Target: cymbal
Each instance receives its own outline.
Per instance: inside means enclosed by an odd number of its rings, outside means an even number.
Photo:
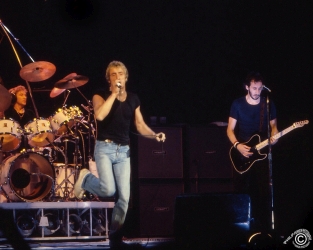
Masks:
[[[76,74],[76,73],[72,73],[70,74],[61,80],[55,83],[54,87],[61,89],[70,89],[79,87],[85,84],[89,81],[89,78],[85,76],[79,75]]]
[[[27,81],[32,82],[37,82],[45,80],[49,78],[55,73],[56,69],[55,65],[49,62],[43,61],[37,61],[39,62],[34,62],[26,65],[20,70],[20,74],[21,78]]]
[[[11,93],[9,93],[9,92],[4,86],[0,84],[0,111],[2,112],[6,111],[9,107],[11,103],[12,97]]]
[[[53,98],[59,95],[65,91],[65,89],[61,89],[54,87],[50,93],[50,97]]]

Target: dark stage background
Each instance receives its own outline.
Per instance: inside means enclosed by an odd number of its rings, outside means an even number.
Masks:
[[[177,1],[159,0],[126,1],[50,0],[0,0],[0,18],[35,61],[49,61],[57,67],[56,73],[50,79],[37,83],[30,83],[37,108],[40,116],[47,117],[61,107],[64,99],[63,94],[52,99],[48,95],[56,82],[72,72],[89,77],[89,82],[78,89],[90,100],[94,89],[101,85],[106,84],[103,73],[108,63],[113,60],[119,60],[125,63],[130,73],[127,89],[138,93],[142,102],[141,109],[148,124],[151,116],[166,117],[167,125],[188,124],[206,125],[214,121],[227,122],[230,105],[234,99],[246,94],[242,84],[245,75],[252,70],[259,70],[266,77],[266,86],[270,88],[278,111],[278,124],[280,131],[295,122],[308,119],[312,122],[312,22],[313,1],[204,1],[183,0]],[[274,185],[277,226],[283,235],[288,236],[297,229],[304,227],[312,208],[312,176],[312,125],[310,124],[281,138],[273,150]],[[0,74],[7,89],[25,83],[19,76],[20,67],[9,41],[1,28],[0,33]],[[74,88],[69,97],[67,105],[86,105],[86,101]],[[15,41],[15,47],[23,65],[33,62]]]

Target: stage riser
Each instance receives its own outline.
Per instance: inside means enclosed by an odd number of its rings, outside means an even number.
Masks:
[[[56,240],[83,239],[103,239],[108,238],[108,229],[109,221],[114,202],[38,202],[28,203],[0,203],[0,209],[6,214],[12,218],[12,219],[9,223],[10,230],[14,230],[16,234],[20,235],[27,240],[43,240],[47,241]],[[3,234],[0,235],[0,240],[4,241]],[[4,232],[7,228],[1,228],[0,232]]]

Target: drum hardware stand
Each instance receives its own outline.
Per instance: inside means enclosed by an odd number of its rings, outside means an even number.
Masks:
[[[91,124],[90,119],[91,121],[90,116],[92,108],[93,110],[92,102],[86,98],[82,92],[76,87],[75,88],[80,94],[87,102],[88,103],[88,107],[83,106],[85,105],[81,105],[86,111],[87,109],[88,115],[88,124]],[[92,127],[90,126],[89,125],[88,134],[88,157],[89,159],[93,158],[91,156],[90,139],[91,135],[91,131]],[[88,163],[84,162],[84,166],[87,165],[88,167]],[[77,133],[74,134],[77,135]],[[77,127],[76,128],[77,130]]]
[[[0,142],[0,164],[2,164],[3,158],[3,153],[2,148],[4,137],[1,137]]]
[[[74,136],[75,138],[75,144],[74,142],[75,147],[73,161],[75,168],[75,182],[76,182],[78,175],[77,171],[79,170],[79,161],[81,165],[80,169],[82,166],[82,157],[79,149],[79,145],[78,128],[78,124],[76,121],[75,128]]]
[[[58,185],[53,191],[53,197],[55,197],[55,191],[60,188],[62,191],[62,186],[63,182],[65,184],[64,191],[64,197],[67,199],[69,197],[69,193],[70,193],[68,189],[70,188],[68,187],[69,177],[73,174],[72,172],[70,176],[67,175],[68,164],[67,151],[67,146],[68,140],[63,141],[65,142],[64,152],[58,147],[53,144],[48,138],[45,139],[52,145],[54,149],[62,153],[63,156],[65,161],[64,169],[65,171],[65,177],[63,181],[59,184]]]
[[[89,127],[87,127],[88,131],[88,161],[91,160],[93,160],[93,158],[91,154],[91,137],[93,129],[93,127],[91,121],[91,115],[93,108],[92,104],[90,100],[87,100],[88,106],[89,107],[87,107],[82,104],[81,105],[88,113],[88,118],[87,122],[89,125]],[[86,163],[84,164],[88,165],[88,163]],[[85,127],[87,126],[85,125],[84,125]]]
[[[70,195],[68,184],[69,182],[69,178],[73,173],[72,172],[70,176],[68,176],[67,172],[68,166],[68,160],[67,160],[64,167],[65,174],[65,178],[64,179],[59,185],[59,186],[62,190],[62,186],[63,182],[65,185],[64,190],[63,194],[64,192],[64,196],[67,200],[69,197],[69,193]],[[66,139],[64,141],[64,155],[67,155],[68,153],[68,141],[70,140]]]

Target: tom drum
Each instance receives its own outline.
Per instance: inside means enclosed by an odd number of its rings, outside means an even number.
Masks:
[[[28,140],[28,144],[33,147],[42,147],[47,145],[54,140],[54,135],[52,131],[51,125],[49,120],[42,118],[36,119],[36,117],[33,121],[29,122],[25,125],[25,131],[28,135],[27,134]]]
[[[0,138],[2,141],[2,151],[7,152],[13,151],[19,147],[21,142],[22,132],[23,131],[18,122],[17,122],[12,119],[0,119]]]

